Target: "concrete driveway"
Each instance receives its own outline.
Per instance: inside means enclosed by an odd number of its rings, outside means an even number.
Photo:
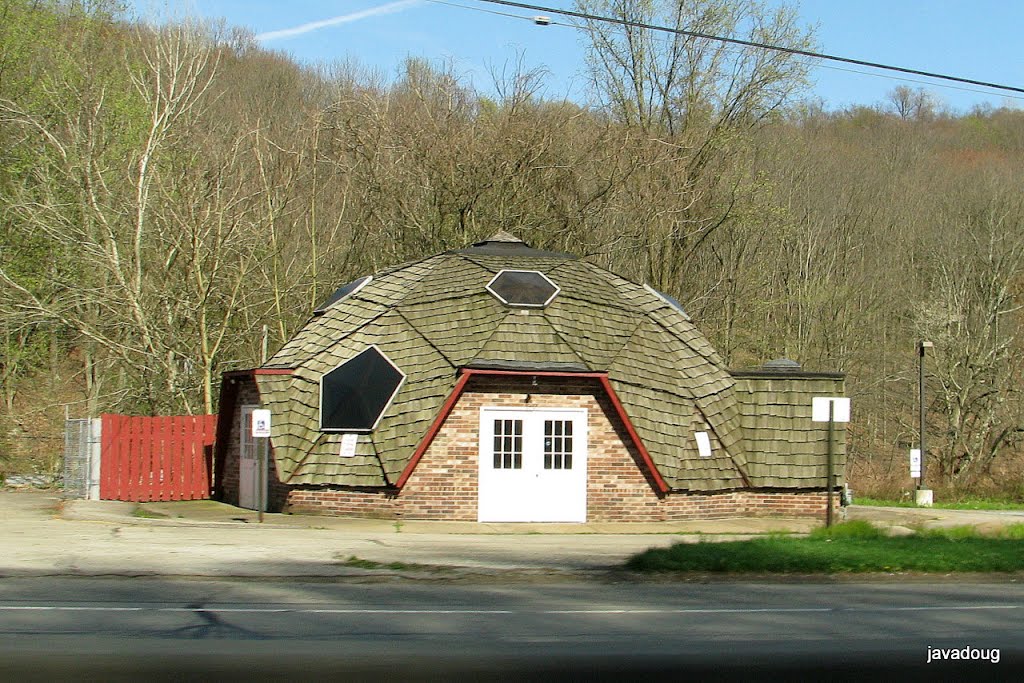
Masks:
[[[0,491],[0,575],[66,575],[265,576],[374,576],[379,565],[393,565],[398,571],[427,577],[439,566],[477,574],[515,572],[548,576],[605,571],[616,567],[636,552],[685,540],[735,538],[775,531],[804,532],[817,525],[813,520],[759,519],[678,524],[490,525],[467,523],[407,522],[268,514],[260,525],[256,513],[211,501],[137,504],[105,501],[62,501],[55,491]]]
[[[878,507],[853,505],[847,508],[847,519],[868,521],[878,526],[910,530],[916,527],[933,528],[944,528],[960,526],[973,526],[983,533],[995,531],[1008,525],[1024,523],[1024,510],[989,511],[981,510],[951,510],[931,508]]]
[[[55,491],[0,491],[0,575],[102,575],[231,577],[378,577],[381,565],[389,565],[396,573],[422,578],[456,573],[537,576],[599,574],[617,567],[635,552],[685,541],[738,539],[771,532],[806,532],[820,524],[808,519],[741,519],[683,523],[547,525],[406,522],[269,514],[258,524],[256,513],[211,501],[136,504],[106,501],[63,501]],[[990,513],[853,506],[849,517],[892,526],[941,526],[971,524],[987,527],[1024,521],[1024,512]]]

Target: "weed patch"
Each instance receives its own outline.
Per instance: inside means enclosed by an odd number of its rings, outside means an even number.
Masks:
[[[384,569],[398,571],[438,571],[440,568],[436,566],[402,562],[397,561],[395,562],[385,563],[359,558],[356,556],[351,556],[342,562],[343,566],[365,569]]]
[[[161,519],[168,518],[170,515],[150,510],[144,507],[138,506],[131,512],[132,516],[136,518],[153,519]]]

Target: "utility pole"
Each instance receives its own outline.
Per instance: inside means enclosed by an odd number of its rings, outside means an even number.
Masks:
[[[933,342],[921,340],[918,344],[919,374],[919,436],[920,458],[920,475],[918,479],[916,498],[917,505],[932,505],[930,490],[926,494],[925,484],[926,438],[926,410],[925,387],[925,360],[926,350],[934,347]]]

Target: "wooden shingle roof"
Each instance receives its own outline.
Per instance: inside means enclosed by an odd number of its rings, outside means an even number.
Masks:
[[[275,414],[273,441],[279,476],[285,484],[394,485],[456,383],[459,368],[606,373],[626,412],[667,485],[676,490],[711,491],[744,486],[747,462],[734,382],[711,345],[682,312],[646,288],[568,254],[534,250],[506,233],[469,247],[376,273],[364,286],[326,306],[266,363],[265,368],[291,368],[292,375],[257,376],[263,401]],[[374,432],[360,435],[354,458],[339,458],[340,434],[319,431],[319,378],[373,344],[407,376]],[[502,269],[538,271],[560,288],[556,297],[544,308],[519,308],[502,303],[484,287]],[[708,431],[714,449],[712,458],[699,458],[693,431]]]

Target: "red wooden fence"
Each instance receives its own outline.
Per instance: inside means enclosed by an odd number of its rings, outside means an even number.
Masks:
[[[209,499],[211,486],[212,447],[216,431],[217,415],[155,417],[139,417],[110,414],[102,414],[100,498],[105,500],[146,501]]]

